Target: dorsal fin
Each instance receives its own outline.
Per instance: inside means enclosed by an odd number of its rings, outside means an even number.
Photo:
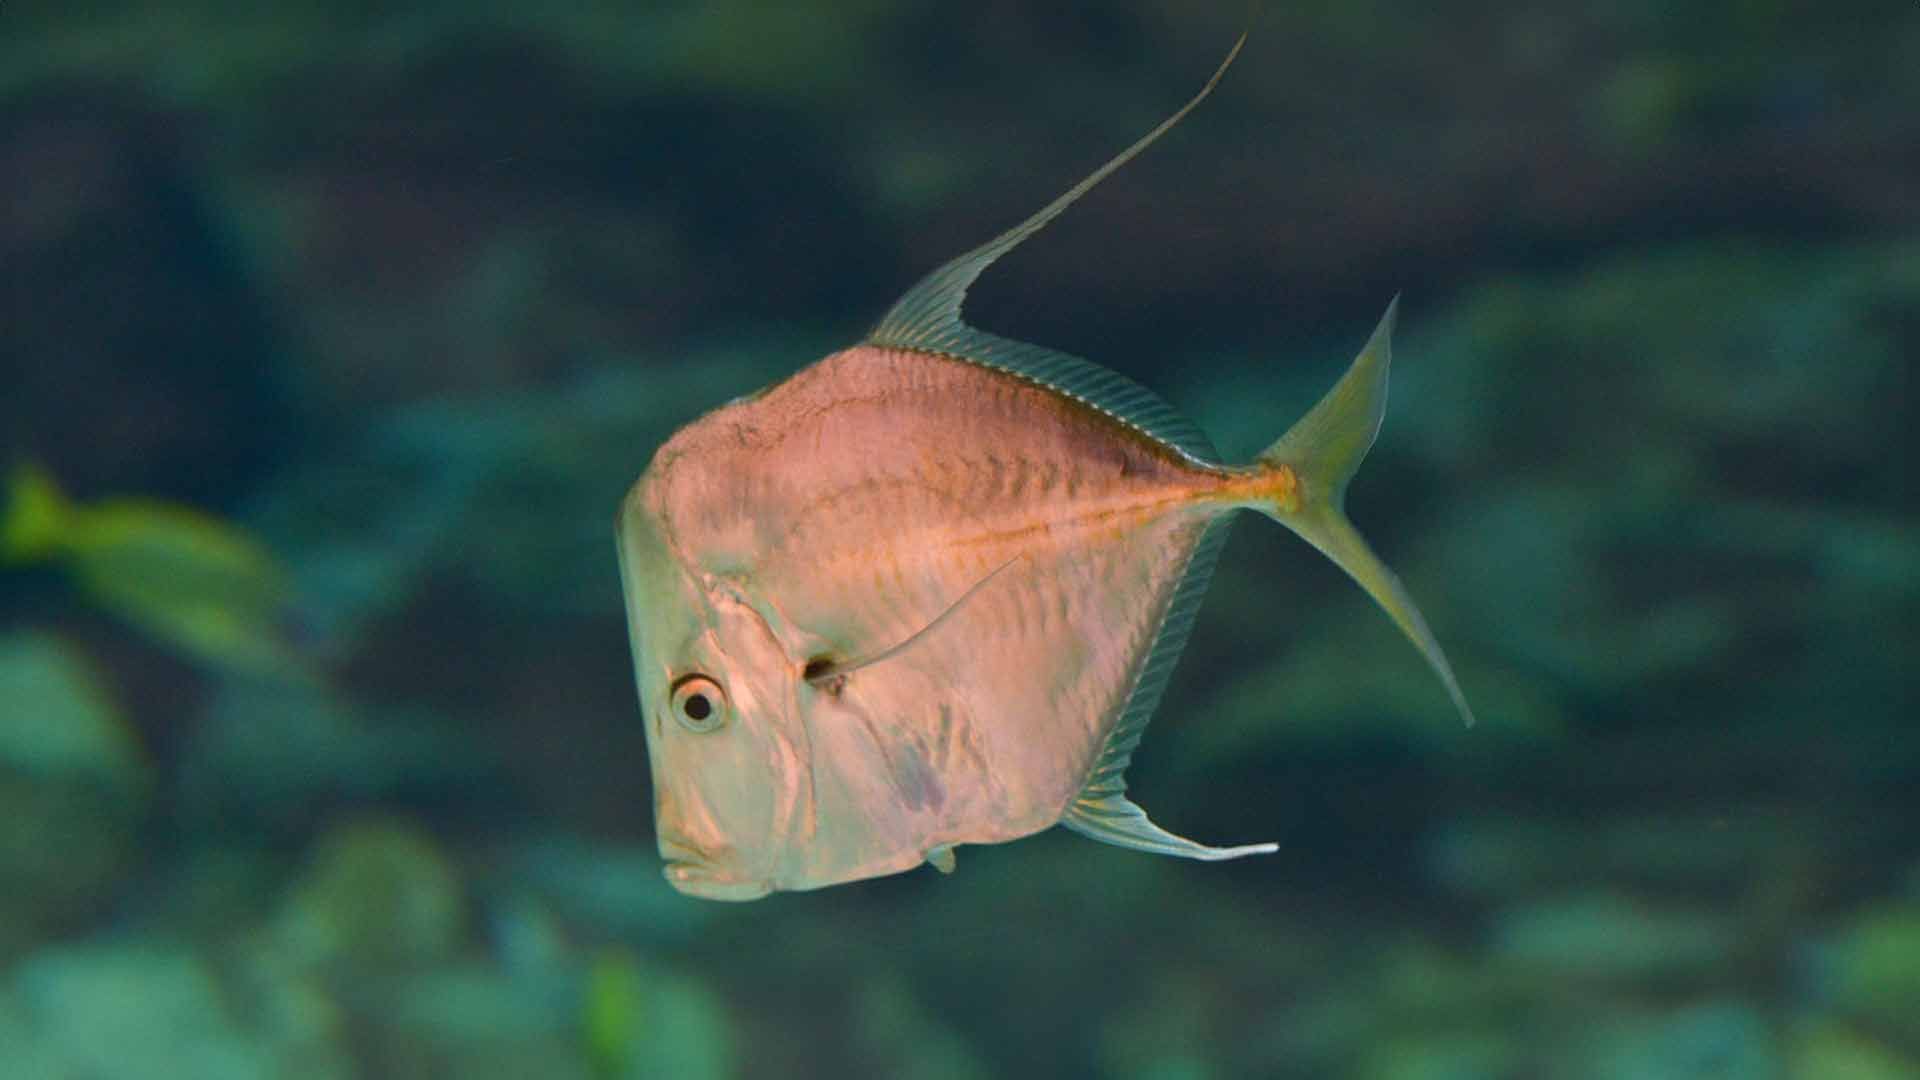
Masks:
[[[1063,825],[1092,838],[1136,850],[1207,860],[1220,860],[1276,851],[1276,845],[1269,843],[1226,848],[1209,847],[1165,831],[1154,824],[1139,807],[1125,797],[1125,770],[1156,710],[1176,662],[1184,648],[1232,520],[1225,515],[1206,526],[1173,593],[1159,630],[1119,717],[1105,741],[1083,788],[1060,820]]]
[[[1157,395],[1122,375],[1077,357],[977,330],[964,322],[960,313],[969,287],[989,265],[1045,226],[1088,191],[1167,132],[1211,93],[1246,43],[1245,31],[1200,91],[1166,120],[1029,218],[985,244],[937,268],[899,299],[867,336],[866,344],[939,353],[1015,375],[1063,393],[1201,461],[1216,463],[1219,457],[1206,436]]]

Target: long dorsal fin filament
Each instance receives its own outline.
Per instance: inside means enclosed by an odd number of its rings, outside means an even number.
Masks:
[[[1158,140],[1211,94],[1247,42],[1244,30],[1203,87],[1171,116],[1023,222],[933,271],[898,300],[867,336],[866,344],[940,354],[1014,375],[1074,399],[1198,461],[1218,464],[1219,456],[1206,436],[1157,395],[1122,375],[1088,361],[1039,346],[1003,338],[968,326],[960,314],[969,288],[988,266],[1032,236],[1113,172]],[[1143,851],[1213,860],[1274,851],[1272,843],[1214,849],[1162,830],[1124,796],[1124,772],[1186,640],[1225,534],[1225,521],[1217,521],[1197,539],[1184,576],[1172,592],[1155,641],[1148,650],[1115,726],[1108,734],[1079,796],[1065,809],[1061,823],[1095,839]],[[955,609],[951,609],[908,640],[860,664],[823,667],[819,673],[826,680],[894,654],[930,633]]]
[[[1155,394],[1117,372],[1064,353],[1001,337],[966,325],[960,313],[970,286],[988,266],[1048,224],[1083,195],[1170,130],[1212,92],[1247,41],[1244,31],[1201,90],[1166,120],[1026,220],[984,244],[952,260],[927,275],[892,306],[864,340],[869,345],[937,353],[1015,375],[1068,396],[1200,461],[1216,464],[1219,457],[1205,435]]]
[[[1156,141],[1210,95],[1244,46],[1248,32],[1244,30],[1218,68],[1194,97],[1156,127],[1029,218],[990,241],[940,267],[913,288],[887,312],[867,338],[871,344],[921,347],[924,341],[962,323],[960,312],[968,287],[993,262],[1038,231],[1112,173]]]

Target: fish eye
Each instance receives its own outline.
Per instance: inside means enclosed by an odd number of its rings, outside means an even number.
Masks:
[[[691,674],[678,679],[673,685],[671,700],[672,711],[677,721],[686,729],[695,733],[706,733],[717,729],[724,723],[728,709],[728,702],[725,692],[719,684],[705,675]]]

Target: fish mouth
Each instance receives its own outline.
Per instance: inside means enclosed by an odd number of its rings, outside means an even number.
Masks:
[[[764,897],[772,891],[770,882],[733,877],[700,862],[676,860],[667,863],[663,868],[663,875],[674,888],[684,894],[706,899],[733,901],[746,901]]]
[[[749,879],[720,869],[721,858],[675,834],[662,833],[659,844],[665,863],[662,874],[675,889],[685,894],[707,899],[728,900],[752,900],[772,892],[771,883]],[[732,855],[732,849],[728,846],[720,854]]]

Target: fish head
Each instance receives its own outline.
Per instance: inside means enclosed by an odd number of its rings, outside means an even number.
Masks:
[[[669,882],[682,893],[713,899],[750,900],[784,887],[782,859],[792,846],[788,838],[809,791],[804,748],[797,740],[792,687],[794,667],[762,617],[735,586],[675,551],[671,524],[645,474],[622,506],[617,532],[624,593],[654,791],[658,844]]]

